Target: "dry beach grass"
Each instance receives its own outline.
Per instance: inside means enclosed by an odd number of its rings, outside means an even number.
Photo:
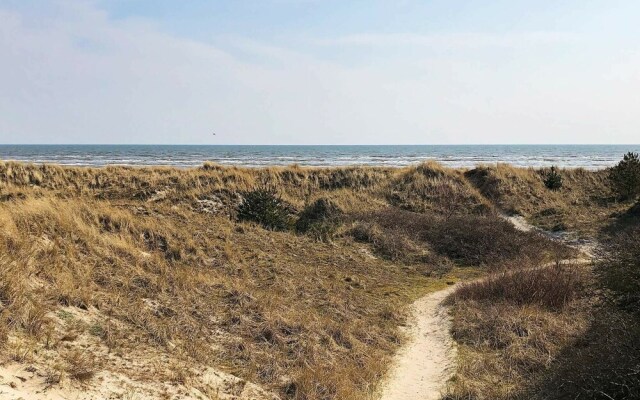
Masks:
[[[196,398],[362,399],[374,396],[390,360],[405,339],[398,327],[405,323],[407,307],[420,296],[487,269],[540,264],[557,258],[568,249],[534,233],[518,232],[497,216],[497,209],[508,203],[533,219],[550,206],[564,210],[563,223],[580,227],[597,222],[622,205],[605,202],[607,189],[598,172],[564,171],[569,189],[551,195],[538,187],[539,171],[502,166],[496,179],[488,179],[494,172],[451,170],[432,163],[400,169],[370,168],[315,169],[296,167],[260,169],[227,168],[212,164],[193,169],[107,167],[96,169],[0,162],[0,342],[5,350],[1,363],[5,371],[28,367],[31,381],[41,382],[40,392],[64,395],[80,388],[98,399],[112,393],[125,399],[128,392],[151,398],[178,396]],[[552,319],[559,309],[578,310],[579,294],[568,299],[553,299],[554,308],[539,299],[504,299],[519,302],[509,317],[533,324],[568,330],[567,337],[582,327],[578,311]],[[291,224],[275,230],[238,218],[239,207],[249,192],[266,188],[277,191]],[[485,321],[502,322],[480,294],[469,288],[456,302],[453,309],[479,313]],[[544,364],[542,337],[529,338],[537,350],[534,361],[522,360],[516,347],[510,357],[520,363]],[[455,338],[469,340],[485,331],[506,329],[501,324],[458,331]],[[328,218],[316,217],[318,201],[340,211]],[[28,385],[13,374],[1,374],[6,385]],[[509,294],[495,281],[493,287],[479,290],[496,296]],[[551,344],[560,349],[567,340],[560,338]],[[562,285],[557,275],[544,282]],[[555,297],[561,288],[550,288]],[[312,222],[295,223],[305,217]]]

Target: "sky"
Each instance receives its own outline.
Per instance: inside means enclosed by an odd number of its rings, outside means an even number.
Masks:
[[[477,144],[553,144],[558,143],[623,144],[640,142],[640,2],[636,0],[481,0],[189,0],[0,0],[0,143],[31,144]]]

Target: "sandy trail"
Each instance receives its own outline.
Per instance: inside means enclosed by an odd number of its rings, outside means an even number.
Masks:
[[[525,232],[534,231],[539,233],[553,240],[561,242],[569,246],[577,249],[581,252],[583,257],[575,260],[566,260],[569,261],[590,262],[598,250],[598,244],[595,240],[591,240],[578,237],[574,232],[561,231],[557,232],[551,232],[543,230],[530,224],[521,216],[512,216],[502,215],[501,217],[508,221],[517,229]]]
[[[436,400],[440,398],[443,385],[455,371],[456,353],[454,343],[450,335],[451,321],[447,309],[441,305],[442,301],[455,290],[455,285],[446,289],[430,294],[416,301],[411,307],[412,315],[408,331],[411,337],[410,342],[397,353],[394,359],[393,367],[387,381],[382,390],[381,400]]]
[[[412,316],[407,330],[411,338],[408,344],[399,351],[394,358],[391,371],[381,390],[381,400],[436,400],[440,399],[446,383],[455,372],[456,360],[456,352],[455,343],[450,335],[451,321],[447,308],[442,305],[443,300],[454,291],[457,284],[446,289],[432,293],[416,301],[411,307]],[[502,216],[513,224],[515,228],[524,231],[535,230],[554,240],[560,241],[581,251],[582,257],[572,260],[564,260],[564,262],[585,263],[590,262],[597,247],[597,242],[576,238],[570,233],[563,232],[555,233],[547,232],[533,226],[518,216]]]

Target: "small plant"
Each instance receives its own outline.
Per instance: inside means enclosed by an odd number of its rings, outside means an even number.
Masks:
[[[72,379],[80,381],[86,381],[92,378],[96,374],[97,363],[95,358],[91,353],[78,350],[74,350],[65,357],[67,362],[66,371]]]
[[[257,189],[257,190],[246,192],[242,201],[238,207],[237,214],[239,220],[252,221],[260,224],[267,229],[272,230],[286,230],[290,228],[292,224],[292,217],[291,219],[292,207],[282,199],[275,190],[269,189]]]
[[[21,363],[29,362],[32,361],[34,348],[33,343],[19,343],[14,345],[9,353],[12,360]]]
[[[89,333],[94,336],[98,337],[102,337],[101,338],[105,336],[105,329],[99,324],[94,324],[89,327]]]
[[[74,319],[74,315],[71,313],[65,310],[59,310],[57,313],[58,317],[63,320],[65,321],[72,320]]]
[[[57,365],[52,368],[45,371],[44,376],[45,383],[46,383],[48,387],[50,387],[56,385],[60,383],[62,379],[62,373],[63,375],[62,367],[58,365]]]
[[[616,166],[610,169],[609,176],[610,183],[614,191],[623,199],[630,199],[634,198],[640,194],[640,158],[638,153],[628,152]]]
[[[552,166],[549,171],[545,174],[544,179],[544,183],[547,188],[553,191],[557,191],[561,189],[563,185],[563,179],[559,172],[557,167]]]

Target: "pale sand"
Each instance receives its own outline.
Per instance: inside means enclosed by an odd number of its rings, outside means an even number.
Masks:
[[[428,295],[416,301],[411,307],[412,315],[410,325],[407,329],[411,337],[409,343],[399,351],[394,359],[393,367],[387,381],[382,390],[381,400],[437,400],[440,396],[445,384],[455,371],[456,359],[456,352],[455,345],[450,335],[451,321],[447,309],[441,305],[442,301],[455,290],[455,285]]]
[[[44,368],[25,365],[11,362],[0,366],[0,400],[95,400],[114,399],[137,400],[172,399],[195,400],[213,399],[228,400],[278,400],[277,396],[263,390],[257,386],[225,373],[208,368],[203,369],[194,378],[195,382],[188,386],[150,380],[134,380],[122,374],[109,371],[100,371],[91,381],[84,384],[75,383],[68,380],[52,385],[47,384],[44,374]]]
[[[165,351],[139,344],[120,352],[111,351],[95,336],[85,332],[70,342],[57,343],[56,349],[47,349],[40,345],[23,363],[14,362],[3,354],[0,364],[0,400],[94,400],[113,399],[136,400],[171,399],[198,400],[210,399],[223,400],[278,400],[278,396],[252,383],[220,370],[193,362],[188,364],[178,363],[179,359],[169,351]],[[53,360],[60,349],[64,351],[66,347],[80,349],[90,349],[100,362],[96,369],[95,376],[85,382],[78,382],[63,374],[60,382],[51,384],[47,382],[47,377],[56,366]],[[96,308],[85,310],[73,307],[63,307],[65,313],[89,326],[105,318]],[[180,370],[184,376],[182,382],[172,381],[168,375],[173,370]],[[59,327],[63,325],[58,313],[50,313],[49,317],[55,322],[54,326]],[[17,348],[18,343],[11,339],[8,344],[7,349]]]

